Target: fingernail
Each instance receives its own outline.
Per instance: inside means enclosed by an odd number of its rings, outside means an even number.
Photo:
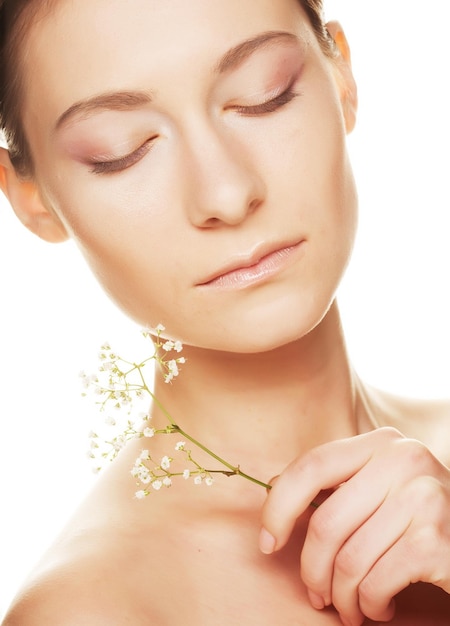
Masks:
[[[323,598],[319,595],[309,590],[308,591],[308,596],[312,607],[318,610],[321,610],[325,608],[325,603]]]
[[[274,537],[264,528],[262,528],[260,533],[259,542],[259,546],[261,551],[265,554],[272,554],[275,549],[276,541]]]

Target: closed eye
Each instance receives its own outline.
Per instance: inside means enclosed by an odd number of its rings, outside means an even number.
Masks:
[[[293,90],[293,84],[290,84],[282,93],[275,97],[259,104],[246,106],[240,105],[235,105],[231,107],[234,110],[243,115],[250,116],[255,116],[273,113],[287,104],[300,95],[300,94]]]
[[[131,167],[141,160],[150,150],[152,147],[153,142],[156,137],[151,137],[136,150],[124,156],[107,160],[97,160],[93,159],[90,163],[91,167],[90,171],[95,174],[110,174],[123,171]]]

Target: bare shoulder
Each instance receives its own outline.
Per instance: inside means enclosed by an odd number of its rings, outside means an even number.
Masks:
[[[450,399],[423,400],[401,397],[370,387],[366,387],[368,403],[375,422],[381,426],[391,426],[396,428],[406,436],[422,441],[445,464],[450,465]]]
[[[141,502],[134,498],[135,482],[128,469],[139,453],[133,451],[120,457],[106,470],[87,497],[80,505],[54,542],[43,556],[14,600],[2,626],[147,626],[164,624],[160,609],[166,602],[170,607],[170,582],[163,566],[172,543],[167,528],[167,515],[161,498]]]
[[[2,626],[75,626],[122,626],[152,624],[151,617],[147,611],[143,611],[138,602],[133,602],[133,594],[127,595],[127,590],[110,582],[106,583],[102,577],[100,569],[94,568],[89,572],[82,568],[73,567],[65,571],[54,571],[34,581],[21,592],[7,614]]]
[[[3,626],[63,626],[123,626],[135,623],[140,624],[129,611],[125,610],[116,602],[104,602],[104,597],[101,602],[88,593],[87,587],[80,585],[68,584],[59,578],[49,577],[26,589],[18,597],[12,606],[5,619]]]
[[[113,531],[106,527],[102,533],[100,529],[76,532],[55,543],[16,597],[2,626],[79,626],[147,626],[163,623],[154,615],[155,606],[151,601],[152,594],[157,592],[157,581],[152,579],[152,554],[148,547],[145,551],[145,562],[133,535],[125,531]]]
[[[147,626],[161,623],[155,614],[155,604],[151,604],[149,589],[156,588],[152,581],[151,567],[148,568],[147,576],[143,578],[143,568],[139,558],[124,537],[117,537],[117,545],[104,543],[101,537],[82,538],[80,540],[80,556],[76,555],[72,550],[53,553],[49,559],[44,560],[43,566],[32,575],[13,603],[1,626],[77,626]],[[147,594],[142,593],[144,580],[148,583]],[[99,545],[95,547],[91,544],[97,540]],[[71,548],[76,548],[76,540]]]

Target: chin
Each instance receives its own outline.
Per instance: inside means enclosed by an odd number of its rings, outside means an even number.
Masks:
[[[229,319],[223,324],[218,323],[214,330],[211,326],[211,331],[206,334],[203,330],[202,337],[186,339],[185,343],[202,348],[224,352],[230,352],[238,354],[254,354],[270,352],[300,342],[310,336],[311,332],[320,326],[330,309],[332,301],[325,306],[310,308],[309,314],[305,314],[306,307],[292,304],[288,307],[279,307],[269,315],[267,311],[251,313],[247,312],[235,321]]]

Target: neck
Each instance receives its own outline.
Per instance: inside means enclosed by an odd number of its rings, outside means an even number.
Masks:
[[[184,351],[187,360],[180,375],[172,385],[165,385],[157,374],[154,395],[168,411],[176,424],[222,457],[250,472],[276,473],[295,457],[320,444],[330,440],[354,435],[365,427],[355,378],[349,365],[337,307],[335,303],[322,322],[305,338],[267,353],[250,355],[246,354],[220,353],[186,347]],[[157,426],[165,425],[167,420],[155,404],[153,414]]]

